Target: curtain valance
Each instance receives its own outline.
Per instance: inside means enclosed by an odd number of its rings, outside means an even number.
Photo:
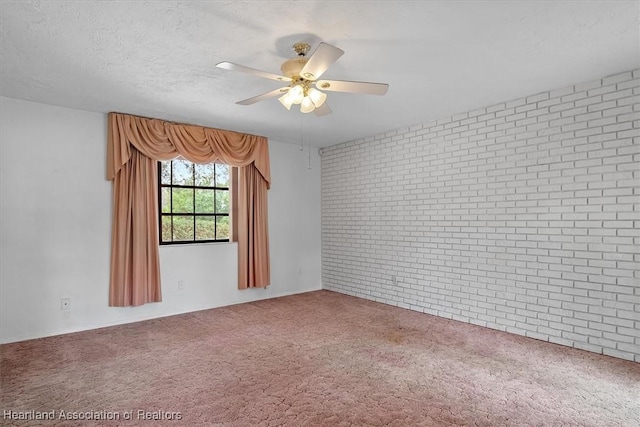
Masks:
[[[170,160],[180,156],[194,163],[204,163],[219,162],[238,167],[246,166],[253,163],[269,186],[271,181],[269,161],[268,142],[266,137],[192,125],[182,124],[118,113],[109,113],[109,126],[107,168],[107,180],[113,180],[122,167],[131,157],[131,145],[147,157],[156,160]]]
[[[180,156],[194,163],[220,162],[233,166],[231,190],[232,215],[231,240],[238,242],[238,288],[267,287],[270,281],[269,248],[267,210],[267,191],[270,187],[270,170],[267,138],[230,131],[176,123],[111,112],[108,119],[107,179],[113,181],[113,213],[111,270],[109,300],[109,306],[129,306],[161,301],[160,273],[159,262],[157,161],[174,159]]]

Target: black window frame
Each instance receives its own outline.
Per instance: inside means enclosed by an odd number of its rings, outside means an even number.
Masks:
[[[181,185],[173,184],[173,160],[189,161],[185,159],[180,158],[166,161],[170,163],[171,183],[165,185],[162,181],[162,161],[157,162],[158,221],[159,245],[179,245],[190,244],[213,243],[220,243],[229,242],[230,238],[221,239],[217,239],[217,226],[214,226],[215,239],[208,239],[196,240],[196,217],[205,216],[215,217],[217,225],[217,217],[231,217],[230,212],[226,213],[220,213],[216,212],[210,213],[206,213],[196,212],[195,205],[195,194],[197,189],[215,190],[222,191],[230,191],[229,186],[209,186],[195,185],[195,168],[192,168],[194,176],[194,185]],[[194,231],[193,240],[163,241],[162,228],[163,217],[175,217],[177,216],[186,216],[193,217],[194,227]],[[177,213],[173,212],[173,188],[178,188],[193,189],[193,212],[187,213]],[[169,188],[171,196],[171,213],[166,213],[162,212],[162,188]],[[214,177],[216,165],[224,165],[231,168],[231,166],[221,163],[217,163],[211,162],[214,166]],[[214,191],[214,212],[216,205],[215,198],[216,192]],[[173,220],[171,229],[173,238]],[[197,163],[189,162],[194,165]],[[228,174],[231,175],[230,169]],[[231,210],[231,205],[228,209]]]

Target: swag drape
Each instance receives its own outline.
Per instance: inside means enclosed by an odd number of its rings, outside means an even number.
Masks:
[[[238,288],[267,287],[270,280],[268,225],[267,218],[267,191],[270,187],[270,170],[267,138],[263,137],[198,126],[181,124],[117,113],[109,113],[108,125],[107,179],[113,181],[113,214],[109,306],[129,306],[161,301],[158,224],[157,161],[173,159],[180,156],[194,163],[220,162],[233,166],[231,191],[232,205],[231,240],[238,243]]]

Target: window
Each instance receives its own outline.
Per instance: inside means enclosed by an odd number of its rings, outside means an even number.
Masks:
[[[224,164],[196,164],[178,158],[177,160],[158,162],[159,223],[160,244],[168,244],[206,242],[224,242],[229,241],[229,166]]]

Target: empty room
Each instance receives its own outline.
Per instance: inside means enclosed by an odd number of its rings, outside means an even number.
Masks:
[[[640,426],[640,1],[9,1],[0,4],[0,426],[145,426]]]

